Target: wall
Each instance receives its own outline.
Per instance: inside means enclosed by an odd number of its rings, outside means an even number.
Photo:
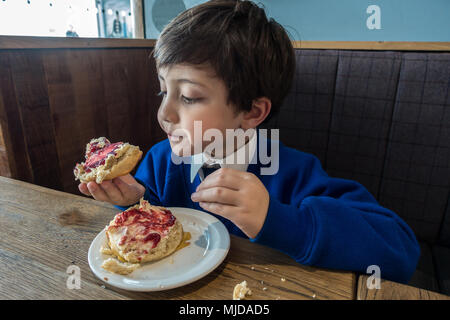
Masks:
[[[265,7],[267,15],[274,18],[290,32],[293,40],[322,41],[450,41],[450,1],[446,0],[339,0],[301,0],[263,0],[255,2]],[[185,8],[189,8],[205,1],[193,0],[144,0],[146,37],[154,39],[158,37],[162,25],[169,21]],[[378,17],[373,15],[378,13],[367,8],[375,4],[380,9]]]

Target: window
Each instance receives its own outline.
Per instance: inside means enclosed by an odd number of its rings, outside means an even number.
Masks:
[[[133,3],[139,3],[139,1],[127,0],[0,0],[0,35],[41,36],[69,37],[135,38],[135,19],[133,11]],[[142,6],[138,6],[139,11],[135,13],[142,16]]]

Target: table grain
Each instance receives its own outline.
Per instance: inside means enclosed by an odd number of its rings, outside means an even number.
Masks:
[[[360,275],[358,279],[357,292],[357,299],[360,300],[450,300],[450,296],[449,296],[432,291],[414,287],[407,285],[382,279],[381,280],[379,289],[374,288],[368,290],[367,281],[369,277],[366,275]]]
[[[89,246],[95,237],[119,211],[112,205],[85,197],[54,190],[0,176],[0,299],[187,299],[206,300],[231,299],[234,286],[245,279],[253,293],[248,299],[281,299],[285,300],[310,299],[355,299],[357,277],[354,273],[322,269],[300,265],[288,256],[276,250],[253,243],[246,239],[231,235],[231,244],[229,252],[223,263],[208,275],[188,285],[164,291],[154,292],[133,292],[116,288],[97,278],[90,269],[87,258]],[[80,269],[81,285],[80,289],[68,289],[66,284],[69,278],[68,267],[76,264]]]

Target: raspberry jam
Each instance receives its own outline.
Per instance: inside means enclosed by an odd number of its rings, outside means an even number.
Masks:
[[[121,239],[119,245],[124,245],[127,241],[131,242],[138,241],[144,243],[152,242],[152,248],[155,248],[161,240],[161,235],[167,233],[168,229],[173,226],[176,220],[175,216],[167,209],[151,209],[147,211],[143,209],[138,209],[134,208],[120,213],[114,218],[114,223],[111,227],[126,227],[131,228],[137,232],[130,238],[124,235]]]
[[[94,142],[90,144],[90,148],[89,152],[87,156],[89,157],[91,154],[96,152],[97,151],[102,149],[102,147],[99,147],[100,142]],[[104,139],[105,146],[109,145],[111,144],[109,140],[108,139]]]
[[[85,163],[83,167],[86,172],[90,172],[91,170],[92,169],[105,164],[106,159],[110,154],[114,155],[116,154],[115,150],[116,150],[124,143],[120,142],[116,142],[118,143],[108,144],[103,147],[104,148],[99,148],[96,144],[92,145],[89,154],[89,156]]]
[[[150,233],[142,240],[145,242],[151,241],[153,242],[152,249],[158,244],[161,238],[161,236],[157,233]]]

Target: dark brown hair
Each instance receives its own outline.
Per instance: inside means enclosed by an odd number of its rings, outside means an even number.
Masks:
[[[212,66],[219,78],[223,79],[229,91],[228,100],[236,106],[238,111],[250,111],[253,100],[260,97],[268,97],[272,103],[271,115],[278,110],[292,83],[295,67],[295,54],[290,40],[284,28],[273,19],[268,19],[264,10],[251,1],[229,0],[213,0],[194,7],[181,13],[166,26],[157,41],[153,54],[156,60],[157,68],[183,63],[198,65],[208,63]]]

